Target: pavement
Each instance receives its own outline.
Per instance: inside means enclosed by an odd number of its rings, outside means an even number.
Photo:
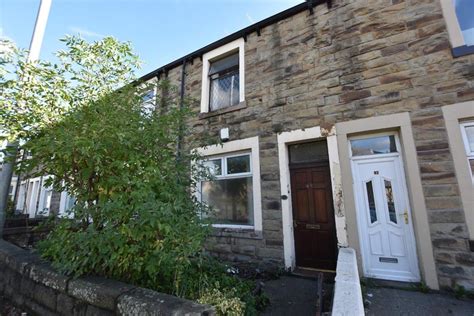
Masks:
[[[365,299],[366,315],[382,315],[386,316],[405,315],[421,316],[428,315],[432,316],[443,315],[465,315],[474,316],[474,300],[466,299],[456,299],[453,295],[442,293],[423,293],[418,291],[376,287],[378,288],[367,288],[364,298]]]
[[[314,316],[316,313],[316,301],[317,283],[315,279],[292,276],[282,276],[278,279],[272,280],[265,282],[264,289],[265,294],[269,297],[270,303],[261,315],[270,315],[274,316],[285,315],[293,315],[304,316],[309,315]],[[330,286],[325,284],[322,289],[324,289]],[[330,295],[332,295],[332,288],[331,291]]]

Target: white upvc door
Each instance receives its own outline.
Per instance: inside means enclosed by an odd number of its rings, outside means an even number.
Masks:
[[[420,280],[419,269],[417,260],[415,239],[413,230],[412,219],[403,167],[399,151],[389,153],[366,155],[352,157],[352,165],[357,216],[363,263],[364,276],[369,277],[399,281],[416,282]]]

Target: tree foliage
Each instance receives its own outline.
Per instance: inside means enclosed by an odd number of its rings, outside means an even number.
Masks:
[[[180,293],[180,276],[192,261],[201,251],[207,229],[198,216],[202,208],[188,189],[194,185],[199,173],[194,152],[183,152],[177,157],[177,145],[182,124],[186,111],[172,105],[165,115],[143,112],[140,96],[133,90],[124,89],[119,93],[108,94],[99,100],[72,110],[61,120],[43,130],[24,145],[33,157],[25,162],[29,170],[52,175],[52,186],[64,189],[76,199],[74,210],[74,220],[62,221],[45,242],[41,244],[41,250],[63,271],[77,275],[94,273],[124,280],[176,294]]]
[[[111,37],[107,37],[99,41],[90,43],[77,36],[67,36],[61,40],[65,45],[65,49],[55,54],[59,62],[55,63],[40,60],[33,62],[28,62],[28,52],[17,48],[10,42],[0,39],[0,124],[3,136],[11,140],[26,140],[39,130],[55,122],[71,109],[85,104],[91,100],[95,100],[130,82],[134,77],[134,72],[139,66],[138,56],[133,53],[130,43],[121,42]]]
[[[91,274],[114,278],[182,297],[217,304],[223,292],[229,302],[222,305],[221,310],[227,310],[233,306],[241,313],[244,307],[248,314],[252,311],[257,299],[250,294],[254,284],[227,274],[224,266],[206,255],[203,246],[210,227],[199,215],[208,209],[196,199],[192,191],[198,181],[207,175],[200,165],[200,157],[191,150],[178,150],[178,144],[184,135],[191,133],[184,124],[190,112],[175,103],[172,98],[159,96],[160,111],[153,111],[143,106],[142,98],[145,92],[154,87],[144,83],[137,86],[130,85],[138,60],[128,43],[121,43],[109,37],[90,44],[77,37],[65,37],[66,50],[58,53],[58,65],[45,62],[27,63],[25,52],[14,49],[2,55],[0,71],[0,121],[8,138],[21,140],[21,147],[32,156],[20,163],[20,169],[31,175],[50,175],[45,185],[52,185],[57,192],[65,191],[76,199],[71,215],[67,218],[54,219],[55,225],[48,238],[39,244],[40,253],[63,272],[77,276]],[[195,144],[187,143],[187,148],[194,148]],[[165,82],[162,88],[169,88],[169,84]]]

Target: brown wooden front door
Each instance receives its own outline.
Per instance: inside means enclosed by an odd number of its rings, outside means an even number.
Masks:
[[[336,252],[337,254],[334,215],[330,174],[329,166],[327,162],[300,165],[290,165],[293,218],[296,259],[296,265],[299,267],[304,267],[320,269],[335,270],[336,264]]]

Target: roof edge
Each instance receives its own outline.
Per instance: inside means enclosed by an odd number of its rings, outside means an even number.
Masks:
[[[149,73],[142,76],[135,81],[141,82],[149,80],[160,75],[161,74],[182,64],[183,60],[188,61],[198,57],[202,57],[202,55],[208,52],[235,40],[242,37],[246,38],[249,35],[254,32],[260,33],[260,30],[265,27],[276,23],[308,9],[311,15],[314,7],[323,3],[327,3],[330,8],[331,4],[331,0],[307,0],[302,3],[275,14],[269,17],[233,33],[225,37],[211,43],[201,48],[175,60],[165,65],[160,67]]]

